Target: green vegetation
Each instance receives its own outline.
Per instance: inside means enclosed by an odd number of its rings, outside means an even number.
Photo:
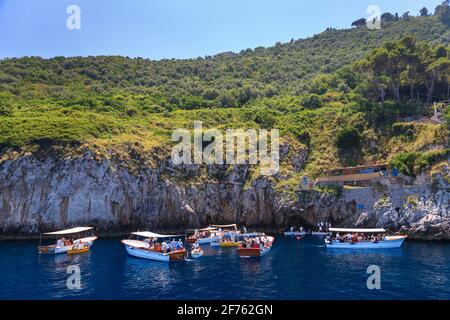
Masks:
[[[306,166],[300,173],[294,173],[291,165],[285,163],[282,172],[287,185],[296,185],[300,175],[318,176],[331,167],[371,162],[391,160],[405,173],[411,175],[435,161],[435,156],[426,153],[430,145],[436,150],[447,150],[450,125],[450,112],[446,111],[447,125],[420,124],[412,120],[432,115],[431,102],[449,99],[449,55],[450,29],[448,23],[449,4],[443,3],[433,15],[425,14],[419,16],[383,14],[382,30],[368,30],[361,19],[354,23],[355,28],[339,30],[329,29],[310,38],[264,48],[246,49],[237,54],[229,52],[197,59],[152,61],[140,58],[132,59],[118,56],[78,57],[43,59],[38,56],[0,60],[0,152],[46,150],[57,147],[72,153],[81,153],[90,148],[101,157],[117,157],[127,160],[145,154],[167,156],[171,133],[174,128],[193,129],[193,120],[202,120],[204,127],[229,128],[279,128],[284,139],[309,148]]]
[[[391,159],[390,164],[392,166],[397,167],[400,171],[402,173],[409,176],[414,177],[425,169],[429,169],[435,164],[441,161],[446,160],[450,157],[450,149],[445,149],[441,150],[436,150],[423,153],[417,152],[410,152],[400,153],[396,155]]]

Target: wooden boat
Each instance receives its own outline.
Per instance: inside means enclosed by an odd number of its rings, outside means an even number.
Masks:
[[[91,249],[87,246],[84,247],[79,249],[72,249],[67,251],[67,254],[71,255],[76,254],[84,253],[89,251]]]
[[[374,241],[370,241],[354,242],[350,241],[346,242],[337,241],[337,240],[326,239],[325,242],[326,247],[332,249],[379,249],[396,248],[400,248],[407,237],[406,235],[385,236],[386,230],[381,228],[377,229],[363,229],[341,228],[330,228],[330,232],[337,233],[341,232],[344,233],[359,233],[372,234],[376,233],[379,234],[383,234],[382,240]]]
[[[184,235],[164,235],[151,232],[147,231],[137,232],[132,233],[132,237],[136,235],[136,239],[121,240],[121,243],[124,245],[127,252],[130,256],[151,260],[168,262],[179,261],[184,261],[187,256],[187,251],[183,248],[179,250],[174,250],[170,252],[163,252],[161,249],[161,244],[155,241],[154,247],[150,245],[150,241],[147,239],[153,239],[157,240],[159,239],[176,238]],[[139,240],[140,238],[144,238],[144,240]]]
[[[190,236],[186,239],[186,243],[192,244],[196,242],[203,245],[204,244],[208,244],[215,241],[218,241],[218,235],[216,235],[217,229],[217,228],[210,226],[205,228],[195,230],[196,232],[201,233],[206,233],[207,237],[199,237],[198,235],[194,234]]]
[[[237,224],[228,224],[226,225],[211,225],[211,227],[218,229],[222,236],[229,236],[233,233],[234,234],[239,234],[237,227]]]
[[[42,241],[42,236],[55,236],[58,240],[58,238],[63,236],[76,235],[74,243],[84,244],[90,247],[92,246],[97,237],[92,235],[87,237],[87,232],[92,230],[94,227],[76,227],[74,228],[68,229],[52,232],[47,233],[43,233],[40,237],[40,243],[38,249],[39,254],[56,254],[67,253],[68,251],[73,249],[73,244],[67,245],[62,244],[62,245],[55,244],[51,245],[43,246],[41,245]],[[80,237],[83,233],[85,237]]]
[[[274,239],[274,237],[266,236],[264,236],[267,240],[266,244],[256,248],[250,247],[252,248],[245,248],[240,246],[236,251],[239,256],[245,258],[256,257],[260,257],[265,255],[269,253],[272,247]]]
[[[219,241],[219,246],[222,247],[238,247],[240,243],[241,242],[225,241],[221,241],[220,243]]]

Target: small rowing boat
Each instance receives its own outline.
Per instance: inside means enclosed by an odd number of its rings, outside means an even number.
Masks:
[[[84,245],[90,248],[93,244],[97,237],[92,234],[92,231],[90,236],[86,233],[93,230],[93,227],[76,227],[74,228],[57,231],[45,233],[41,234],[38,249],[39,254],[56,254],[67,253],[68,251],[73,250],[74,244]],[[55,244],[44,246],[41,245],[42,241],[42,236],[55,236],[57,240]],[[76,239],[72,241],[63,237],[66,236],[71,236]]]
[[[191,257],[195,259],[199,258],[204,255],[204,251],[200,248],[196,248],[191,251]]]
[[[77,249],[72,249],[67,251],[67,254],[71,255],[83,253],[87,252],[91,249],[87,246],[85,246],[85,247]]]
[[[386,236],[386,230],[381,228],[377,229],[364,229],[342,228],[330,228],[329,230],[334,233],[337,233],[335,238],[331,239],[325,239],[325,244],[327,248],[334,249],[377,249],[396,248],[400,248],[407,237],[404,235]],[[366,233],[374,236],[366,237]],[[342,236],[338,233],[343,233],[346,234]],[[366,240],[361,240],[363,235]],[[373,235],[377,234],[377,236]]]
[[[179,261],[183,261],[187,258],[187,253],[181,241],[180,245],[181,238],[178,242],[174,240],[178,237],[184,237],[184,235],[164,235],[146,231],[141,232],[133,232],[130,239],[120,241],[124,245],[127,252],[130,256],[151,260],[168,262]],[[179,247],[175,244],[172,244],[165,239],[173,238],[172,242],[178,243]],[[131,238],[136,237],[136,240]]]

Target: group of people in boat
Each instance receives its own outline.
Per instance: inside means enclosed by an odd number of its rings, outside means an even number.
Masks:
[[[56,246],[58,248],[69,247],[71,246],[73,250],[78,250],[82,249],[87,245],[80,240],[74,240],[74,238],[67,238],[62,237],[62,238],[57,239]]]
[[[74,238],[67,238],[67,239],[64,237],[57,239],[56,246],[59,248],[70,246],[73,246],[75,241],[74,242]]]
[[[304,228],[301,226],[297,228],[293,226],[291,226],[289,230],[291,232],[302,232],[300,233],[306,232]]]
[[[346,243],[370,242],[382,241],[384,239],[384,235],[380,233],[381,234],[374,234],[368,235],[364,233],[348,233],[344,235],[340,235],[338,232],[335,237],[331,238],[332,237],[327,237],[328,240],[336,241]]]
[[[149,243],[149,250],[160,251],[164,253],[169,253],[175,251],[183,250],[184,249],[184,245],[181,239],[175,240],[175,238],[173,238],[170,242],[169,240],[158,243],[156,238],[148,238],[143,241]]]
[[[239,245],[240,248],[258,248],[263,249],[261,248],[267,247],[271,245],[271,242],[268,237],[264,236],[257,236],[255,237],[247,237],[243,239]]]
[[[332,226],[328,221],[324,221],[326,222],[319,222],[317,225],[319,233],[320,232],[328,231]]]

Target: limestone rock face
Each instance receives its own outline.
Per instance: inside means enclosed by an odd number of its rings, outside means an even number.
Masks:
[[[412,238],[428,240],[450,240],[450,198],[449,165],[442,166],[441,171],[435,173],[427,179],[423,176],[418,178],[414,184],[420,184],[421,188],[409,188],[415,191],[404,198],[400,205],[394,205],[390,199],[404,193],[405,186],[394,186],[390,192],[390,196],[384,197],[377,201],[370,212],[362,213],[358,219],[357,225],[361,226],[376,227],[381,227],[393,230],[399,230],[408,234]]]
[[[282,180],[284,176],[272,177],[252,176],[250,165],[174,166],[170,159],[155,167],[142,167],[133,171],[109,160],[97,161],[89,153],[81,157],[64,159],[50,157],[43,159],[32,156],[24,156],[0,163],[0,238],[36,235],[41,232],[78,225],[93,225],[100,232],[123,232],[136,229],[175,230],[205,226],[211,223],[238,223],[246,226],[276,231],[295,225],[316,226],[318,222],[328,221],[334,226],[384,227],[394,230],[401,230],[418,239],[450,239],[450,224],[448,166],[414,189],[407,189],[414,194],[400,201],[404,194],[401,186],[393,186],[386,196],[381,197],[371,206],[367,205],[363,212],[357,208],[357,201],[345,196],[309,190],[298,191],[293,195],[288,196],[276,188],[276,181]],[[292,168],[300,169],[306,160],[307,149],[293,157],[288,147],[283,146],[282,159],[288,157]],[[367,192],[372,194],[370,189],[354,194],[367,200]]]
[[[243,188],[249,165],[235,166],[230,170],[225,167],[209,167],[206,177],[220,176],[220,180],[208,179],[198,181],[188,179],[200,175],[201,168],[194,166],[174,167],[169,161],[156,169],[144,168],[136,175],[109,161],[97,162],[87,155],[79,159],[61,160],[49,158],[43,161],[30,156],[17,159],[4,161],[0,166],[0,230],[3,235],[7,234],[26,235],[73,225],[94,225],[101,230],[122,230],[146,227],[162,229],[172,229],[203,226],[210,223],[221,223],[238,221],[248,225],[269,225],[273,223],[273,213],[274,193],[270,182],[264,178],[253,180],[249,188]]]

